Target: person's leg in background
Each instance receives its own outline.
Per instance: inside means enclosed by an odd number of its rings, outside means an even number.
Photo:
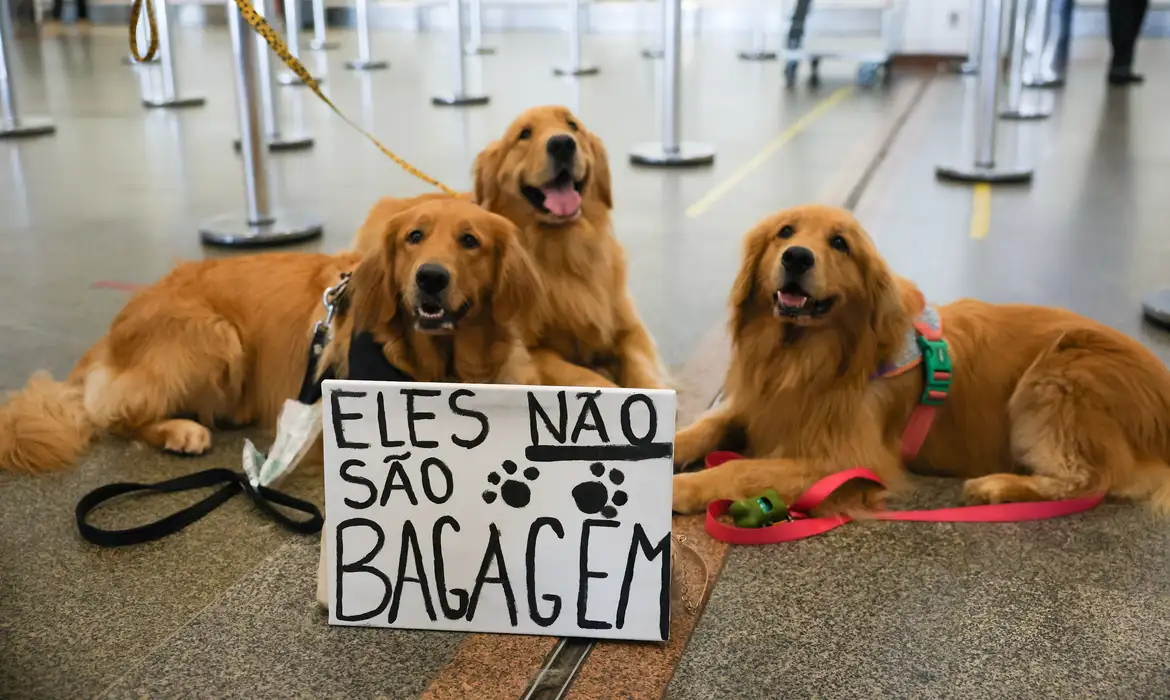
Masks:
[[[60,22],[62,17],[63,4],[63,0],[53,0],[50,17],[53,22]]]
[[[1128,85],[1142,82],[1144,77],[1133,72],[1133,63],[1136,42],[1142,27],[1148,6],[1148,0],[1108,0],[1108,20],[1113,54],[1108,75],[1109,83],[1116,85]]]

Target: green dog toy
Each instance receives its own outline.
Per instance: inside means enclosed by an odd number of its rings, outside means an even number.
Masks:
[[[737,527],[746,528],[753,528],[766,527],[782,521],[786,521],[791,519],[785,504],[774,489],[767,489],[759,496],[755,498],[739,500],[732,503],[728,511]]]

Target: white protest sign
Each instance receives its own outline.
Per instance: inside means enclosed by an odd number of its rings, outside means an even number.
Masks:
[[[673,391],[423,383],[327,381],[323,385],[326,509],[325,547],[330,623],[401,628],[665,641],[669,626],[672,466],[676,397]]]

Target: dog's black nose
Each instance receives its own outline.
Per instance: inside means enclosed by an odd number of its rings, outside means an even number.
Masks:
[[[785,250],[780,258],[783,266],[786,271],[794,274],[799,274],[805,272],[813,267],[815,263],[815,257],[812,251],[807,248],[799,246],[792,246]]]
[[[424,292],[433,295],[438,294],[447,288],[450,282],[450,273],[441,265],[433,263],[426,263],[419,267],[416,273],[416,283],[419,289]]]
[[[575,154],[577,145],[575,139],[569,135],[559,135],[549,138],[546,144],[546,149],[549,156],[557,160],[563,161],[571,159]]]

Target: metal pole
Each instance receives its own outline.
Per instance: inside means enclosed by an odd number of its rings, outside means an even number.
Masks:
[[[246,210],[243,219],[237,214],[223,215],[201,224],[199,229],[202,240],[208,244],[231,246],[269,246],[294,242],[320,236],[323,230],[321,223],[308,217],[274,211],[270,202],[270,186],[268,178],[268,159],[261,135],[262,120],[258,106],[260,91],[257,66],[258,46],[252,38],[250,27],[231,0],[225,1],[233,51],[236,61],[236,95],[242,148]]]
[[[483,40],[482,0],[470,0],[469,12],[470,38],[464,50],[469,55],[491,55],[495,53],[495,49],[484,45]]]
[[[374,70],[385,69],[389,67],[389,62],[382,60],[375,60],[371,58],[371,45],[368,0],[356,0],[356,30],[358,42],[358,58],[346,62],[346,67],[355,70]]]
[[[264,38],[256,33],[255,40],[259,57],[258,66],[258,78],[260,87],[264,134],[268,149],[273,152],[308,149],[314,144],[312,137],[300,130],[283,130],[280,99],[275,90],[275,82],[273,63],[275,56],[268,46]],[[253,6],[258,15],[268,18],[267,0],[254,0]],[[238,153],[241,149],[241,141],[237,138],[234,142],[234,148]]]
[[[653,59],[659,59],[664,57],[664,46],[666,42],[665,31],[665,22],[664,17],[666,0],[659,0],[655,3],[657,8],[657,13],[656,23],[658,27],[658,40],[657,47],[649,48],[643,50],[642,54],[644,58]]]
[[[753,30],[753,49],[739,52],[740,60],[759,61],[775,60],[778,56],[776,52],[767,50],[766,24],[767,18],[767,2],[759,6],[759,14]]]
[[[1054,26],[1051,22],[1054,9],[1054,0],[1036,0],[1033,12],[1034,27],[1029,34],[1026,50],[1029,58],[1025,62],[1024,85],[1028,87],[1047,88],[1055,88],[1062,87],[1064,83],[1069,39],[1071,28],[1072,0],[1055,0],[1056,4],[1055,11],[1058,21]],[[1060,61],[1058,65],[1058,53]]]
[[[339,44],[327,40],[326,32],[327,32],[326,12],[324,0],[312,0],[312,7],[314,34],[314,38],[309,45],[310,50],[321,51],[336,49]]]
[[[985,0],[971,0],[968,15],[969,28],[968,51],[967,60],[959,66],[958,71],[966,75],[973,75],[978,73],[980,61],[980,49],[982,41],[984,17],[984,8]]]
[[[943,179],[967,182],[1022,183],[1031,181],[1033,170],[1019,167],[1007,168],[996,165],[995,158],[995,137],[997,102],[997,90],[1000,79],[1000,37],[1003,5],[1002,0],[987,0],[983,25],[983,38],[981,47],[975,122],[975,154],[973,166],[940,166],[936,168],[936,175]]]
[[[664,47],[663,93],[661,102],[662,142],[639,145],[632,150],[630,158],[632,163],[640,165],[673,167],[682,166],[705,165],[713,163],[715,155],[714,149],[706,144],[679,141],[680,124],[681,60],[681,0],[667,0],[666,10],[664,14],[666,40]]]
[[[162,95],[151,97],[144,96],[143,105],[149,108],[191,107],[201,106],[206,102],[202,96],[180,97],[172,49],[173,36],[169,24],[169,13],[166,0],[157,0],[156,23],[159,36],[159,54],[161,63]]]
[[[581,38],[582,33],[581,20],[581,0],[569,0],[570,19],[569,24],[569,58],[567,66],[555,67],[553,71],[556,76],[577,76],[594,75],[599,73],[599,68],[595,66],[582,64],[581,55]]]
[[[283,0],[286,42],[289,52],[294,58],[300,59],[299,42],[301,30],[299,16],[299,8],[301,0]],[[286,86],[298,86],[304,84],[296,74],[289,72],[281,75],[279,79],[279,83]],[[309,74],[319,83],[324,81],[324,76]]]
[[[487,104],[489,100],[488,96],[480,94],[468,94],[466,87],[466,71],[464,47],[465,43],[462,4],[461,0],[451,0],[451,10],[453,45],[453,61],[455,73],[453,94],[432,97],[432,103],[437,106],[466,106]]]
[[[13,80],[9,50],[13,40],[13,25],[9,0],[0,0],[0,139],[49,134],[55,132],[55,125],[48,119],[36,117],[23,118],[19,115],[18,104],[13,85]]]
[[[1025,42],[1028,20],[1029,0],[1013,0],[1014,9],[1012,26],[1013,38],[1011,49],[1008,81],[1009,87],[1007,108],[1000,113],[1001,118],[1023,120],[1042,119],[1050,116],[1050,112],[1035,105],[1023,106],[1023,67],[1025,56]]]

